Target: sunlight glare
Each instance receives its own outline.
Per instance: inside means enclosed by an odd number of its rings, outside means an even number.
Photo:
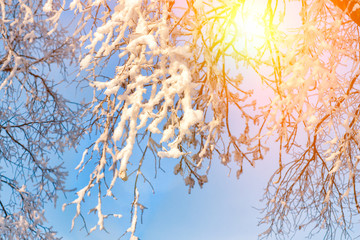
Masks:
[[[265,2],[263,5],[255,4],[254,2],[248,1],[244,6],[240,6],[235,17],[233,21],[236,27],[236,40],[234,43],[235,50],[248,57],[253,57],[257,56],[266,43],[266,25],[264,21],[265,7]]]

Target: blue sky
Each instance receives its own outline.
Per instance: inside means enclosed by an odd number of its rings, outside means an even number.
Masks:
[[[196,187],[190,195],[181,177],[173,174],[172,166],[175,160],[166,159],[171,163],[162,165],[166,173],[159,172],[158,177],[151,180],[155,188],[156,193],[154,195],[149,192],[140,197],[147,200],[142,202],[148,208],[143,215],[143,224],[138,224],[138,236],[142,239],[227,239],[257,239],[257,235],[261,229],[257,227],[259,212],[253,207],[260,207],[258,200],[261,198],[267,177],[271,174],[266,163],[258,163],[258,168],[254,169],[248,167],[238,181],[233,173],[228,178],[228,168],[215,161],[210,172],[209,181],[202,189]],[[59,209],[51,214],[49,221],[59,228],[60,234],[66,239],[78,239],[87,236],[85,232],[78,232],[78,228],[81,224],[78,219],[78,224],[70,234],[67,230],[71,225],[71,219],[74,213],[74,207],[69,207],[64,213]],[[109,225],[108,230],[111,234],[95,232],[85,239],[117,239],[129,225],[130,202],[126,204],[118,204],[112,208],[119,208],[125,214],[121,222],[124,226],[119,226],[114,223]],[[66,160],[78,161],[80,154],[70,155]],[[60,198],[59,203],[65,200]],[[133,194],[129,190],[127,194]],[[68,194],[70,200],[72,194]]]

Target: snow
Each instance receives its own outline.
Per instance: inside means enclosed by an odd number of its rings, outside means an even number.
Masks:
[[[136,54],[139,50],[139,46],[143,45],[147,45],[153,51],[157,49],[157,45],[155,39],[153,35],[145,35],[138,37],[131,41],[126,48],[128,51],[134,54]]]
[[[325,161],[331,161],[335,159],[340,153],[340,151],[336,151],[338,152],[333,152],[330,156],[325,159]]]
[[[82,69],[86,69],[90,64],[92,60],[92,57],[89,53],[86,57],[81,60],[80,64],[80,68]]]
[[[168,151],[166,150],[160,151],[158,152],[158,156],[161,158],[178,158],[185,154],[183,153],[178,149],[176,148],[172,148]]]
[[[53,0],[49,0],[44,4],[43,9],[43,11],[46,12],[51,12],[53,7]]]
[[[355,5],[353,7],[352,12],[358,11],[360,8],[360,4],[359,3],[355,3]]]
[[[338,158],[333,167],[329,172],[328,174],[330,175],[337,172],[339,169],[342,163],[340,158]]]

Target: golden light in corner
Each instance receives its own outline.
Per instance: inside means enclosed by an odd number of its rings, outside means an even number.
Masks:
[[[255,57],[260,53],[266,43],[267,35],[267,28],[264,16],[265,12],[266,6],[267,1],[257,0],[246,0],[242,5],[238,7],[235,16],[232,20],[237,30],[232,34],[236,34],[234,44],[234,48],[243,55],[250,58]]]

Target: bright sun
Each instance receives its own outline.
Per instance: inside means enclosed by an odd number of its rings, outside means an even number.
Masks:
[[[234,19],[234,22],[237,29],[236,34],[236,40],[234,44],[235,49],[243,54],[248,57],[255,57],[259,52],[261,48],[265,45],[266,41],[266,27],[263,19],[265,7],[262,5],[256,4],[252,1],[248,1],[244,6],[240,6]]]

